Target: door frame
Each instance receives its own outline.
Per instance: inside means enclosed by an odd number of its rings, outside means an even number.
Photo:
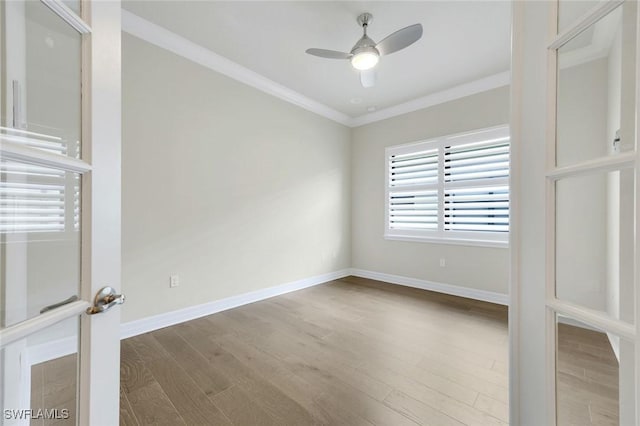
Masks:
[[[546,369],[547,425],[555,425],[557,421],[557,374],[556,370],[557,350],[557,316],[561,315],[574,319],[601,330],[609,335],[617,336],[631,342],[634,349],[634,360],[624,367],[637,371],[638,352],[640,348],[636,327],[638,323],[638,310],[634,306],[633,325],[621,320],[617,320],[605,313],[597,311],[560,299],[556,295],[557,290],[556,277],[556,184],[563,179],[601,172],[611,172],[620,170],[633,169],[635,181],[638,177],[637,127],[633,129],[633,150],[615,155],[602,157],[566,166],[557,166],[556,160],[557,142],[557,113],[558,49],[587,29],[618,8],[631,7],[632,18],[635,22],[636,32],[635,36],[636,56],[638,47],[638,12],[635,2],[620,0],[608,0],[597,5],[567,28],[560,31],[558,27],[559,1],[554,2],[549,12],[549,43],[547,51],[547,79],[548,85],[547,120],[546,172],[545,176],[546,194],[545,270],[546,316]],[[633,107],[633,115],[636,116],[638,109],[637,89],[638,69],[636,62],[634,71],[635,75]],[[635,408],[632,414],[628,411],[619,411],[621,415],[632,415],[635,424],[639,420]],[[636,184],[634,197],[636,213],[638,210],[638,189]],[[638,295],[638,280],[634,276],[633,283],[634,295]],[[623,385],[621,380],[619,384],[620,407],[622,407]],[[623,353],[620,358],[621,370],[627,361]],[[637,390],[638,380],[636,373],[633,387]],[[637,244],[634,243],[633,250],[637,254]],[[634,257],[634,270],[638,263]],[[624,108],[621,113],[624,120]]]
[[[108,315],[88,315],[84,312],[91,306],[95,295],[103,286],[120,287],[121,279],[120,241],[121,183],[121,8],[119,0],[100,1],[82,0],[80,17],[60,0],[40,0],[52,11],[82,35],[81,108],[82,160],[49,153],[3,141],[0,145],[0,154],[5,158],[81,173],[81,186],[82,200],[80,300],[0,330],[0,340],[3,346],[65,319],[80,315],[79,353],[77,395],[77,424],[108,425],[119,423],[120,309],[109,310]]]
[[[555,299],[555,292],[553,264],[555,257],[552,249],[555,223],[554,192],[556,179],[589,169],[583,165],[576,167],[556,168],[552,148],[555,152],[555,129],[556,51],[552,49],[562,36],[566,40],[591,24],[623,2],[619,0],[603,1],[583,17],[580,23],[558,35],[557,28],[557,14],[558,0],[539,2],[522,2],[513,0],[512,5],[512,62],[511,111],[512,146],[511,157],[511,221],[510,236],[511,260],[509,326],[510,356],[510,424],[542,424],[555,425],[555,312],[565,313],[596,327],[633,339],[635,343],[635,415],[639,416],[640,398],[638,384],[640,359],[637,329],[640,317],[638,228],[636,232],[634,282],[635,298],[634,326],[611,319],[601,314]],[[635,134],[635,150],[628,154],[618,154],[617,158],[594,161],[591,169],[609,170],[630,166],[635,167],[635,180],[639,183],[638,130],[636,125]],[[638,84],[640,54],[637,31],[636,37],[636,94],[634,115],[638,124],[640,118]],[[640,219],[639,188],[635,186],[635,224]],[[640,16],[640,10],[635,18],[637,30]]]

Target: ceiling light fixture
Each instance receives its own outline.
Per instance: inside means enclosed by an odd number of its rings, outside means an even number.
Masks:
[[[370,13],[363,13],[358,16],[357,21],[363,31],[363,35],[352,48],[349,52],[345,52],[323,49],[312,48],[305,50],[308,54],[324,58],[335,59],[349,59],[354,69],[360,71],[360,78],[362,86],[366,88],[372,87],[375,83],[376,75],[372,69],[377,65],[381,56],[385,56],[407,47],[414,43],[421,38],[423,31],[421,24],[415,24],[401,29],[388,36],[378,43],[371,39],[367,34],[367,29],[373,17]]]
[[[355,51],[351,59],[351,63],[354,68],[361,71],[368,70],[372,68],[378,63],[379,59],[379,54],[375,47],[370,46],[366,46]]]

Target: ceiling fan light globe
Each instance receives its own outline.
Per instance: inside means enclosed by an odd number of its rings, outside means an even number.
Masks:
[[[351,59],[351,63],[354,68],[361,71],[367,70],[373,68],[377,64],[379,60],[379,56],[378,52],[373,49],[367,49],[354,54]]]

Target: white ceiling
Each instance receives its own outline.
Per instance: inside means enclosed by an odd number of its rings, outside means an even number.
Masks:
[[[510,50],[510,5],[508,1],[348,1],[147,1],[123,1],[125,9],[293,90],[352,117],[365,115],[372,106],[379,110],[509,70]],[[304,52],[311,47],[348,51],[362,34],[355,18],[364,11],[374,14],[368,33],[376,42],[398,29],[420,22],[425,30],[422,39],[406,49],[382,58],[377,68],[377,85],[368,89],[361,87],[358,75],[346,60],[332,60],[313,57]]]

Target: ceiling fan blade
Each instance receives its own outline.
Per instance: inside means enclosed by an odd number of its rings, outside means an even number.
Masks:
[[[395,52],[409,46],[421,38],[423,31],[421,24],[415,24],[399,30],[386,37],[375,46],[381,55],[387,55]]]
[[[324,58],[335,59],[347,59],[351,58],[352,54],[350,53],[336,51],[323,49],[311,48],[306,50],[306,53],[316,56]]]
[[[364,88],[369,88],[374,86],[376,82],[376,73],[374,69],[368,69],[370,70],[362,71],[360,73],[360,79],[361,83]]]

